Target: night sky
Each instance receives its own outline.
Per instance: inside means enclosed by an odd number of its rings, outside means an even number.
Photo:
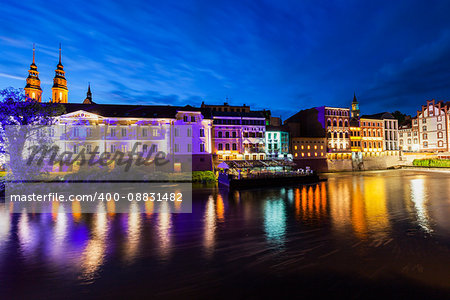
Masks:
[[[58,55],[58,43],[62,42],[64,66],[69,90],[69,102],[76,103],[85,99],[88,82],[91,82],[94,102],[103,103],[200,105],[202,101],[209,103],[222,103],[228,95],[230,104],[247,104],[259,109],[267,108],[284,118],[301,109],[323,105],[349,107],[355,90],[363,114],[399,110],[409,114],[414,113],[427,99],[450,100],[450,1],[230,1],[154,1],[123,1],[118,5],[109,0],[95,1],[3,1],[0,6],[0,88],[10,87],[23,88],[32,56],[32,42],[36,43],[36,58],[45,101],[51,97],[51,86]]]

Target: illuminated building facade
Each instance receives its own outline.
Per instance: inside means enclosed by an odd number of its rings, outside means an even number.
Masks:
[[[360,119],[361,131],[361,145],[364,157],[370,156],[381,156],[383,149],[383,125],[381,120],[378,119],[362,118]]]
[[[326,158],[327,152],[327,139],[323,137],[296,137],[292,139],[292,152],[294,159],[322,159]]]
[[[399,146],[401,151],[408,152],[416,152],[420,150],[420,147],[418,133],[418,126],[412,126],[414,122],[417,124],[417,118],[411,118],[399,127],[398,133],[399,139]]]
[[[265,117],[261,113],[253,112],[231,112],[213,111],[212,114],[213,123],[212,146],[214,157],[217,162],[225,160],[264,160],[266,156],[265,153]]]
[[[426,152],[440,152],[449,151],[449,145],[448,141],[450,136],[449,132],[450,118],[448,117],[449,111],[449,103],[437,102],[433,99],[428,101],[425,106],[422,106],[420,111],[417,112],[417,117],[414,121],[415,128],[418,128],[418,141],[420,146],[419,150]]]
[[[391,114],[387,112],[383,112],[385,113],[380,113],[372,115],[365,115],[360,118],[365,119],[373,120],[372,122],[378,123],[375,121],[381,122],[382,130],[382,151],[381,155],[394,156],[398,156],[400,153],[398,134],[398,120]]]
[[[97,148],[99,153],[107,152],[112,153],[119,151],[127,153],[131,151],[134,145],[139,142],[136,151],[146,155],[150,152],[154,153],[161,151],[168,155],[191,157],[192,170],[212,170],[211,143],[212,120],[204,117],[199,109],[191,107],[124,105],[87,104],[64,104],[67,112],[58,118],[57,123],[61,129],[67,131],[69,138],[65,140],[62,146],[64,150],[79,153],[83,147],[86,153],[91,153]],[[182,171],[181,163],[179,169],[174,171]]]
[[[265,133],[265,148],[267,157],[272,158],[288,158],[288,157],[292,158],[292,155],[289,154],[289,134],[283,127],[277,126],[267,126]]]

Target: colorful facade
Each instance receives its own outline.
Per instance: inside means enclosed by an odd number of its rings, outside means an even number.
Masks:
[[[292,158],[292,156],[289,152],[289,134],[283,127],[273,126],[267,126],[265,134],[265,146],[266,154],[268,158]]]

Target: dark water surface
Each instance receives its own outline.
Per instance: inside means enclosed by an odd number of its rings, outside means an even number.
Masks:
[[[267,299],[292,298],[319,299],[324,295],[334,298],[344,296],[348,298],[444,298],[450,295],[450,173],[393,170],[372,172],[335,174],[327,175],[328,181],[316,185],[280,188],[265,188],[228,192],[214,187],[194,188],[193,214],[106,214],[10,214],[4,203],[0,208],[0,299],[49,298],[85,298],[96,297],[130,299],[137,298],[217,299],[221,298],[238,299],[244,298]],[[99,206],[99,212],[105,212],[107,208]]]

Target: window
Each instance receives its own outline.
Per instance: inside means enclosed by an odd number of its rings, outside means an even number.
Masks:
[[[180,145],[178,144],[174,144],[174,152],[179,152],[180,150]]]
[[[342,120],[340,120],[339,123],[339,127],[342,127],[343,125]]]
[[[234,143],[232,145],[232,150],[236,151],[237,149],[237,145],[238,144]]]
[[[205,144],[201,143],[200,146],[200,152],[205,152]]]
[[[442,124],[438,124],[437,127],[438,130],[442,130]]]
[[[225,144],[225,150],[230,150],[230,144],[226,143],[228,144]]]
[[[151,152],[154,153],[156,153],[158,149],[158,148],[156,144],[152,144],[151,148]]]
[[[423,131],[427,131],[427,126],[423,126]]]
[[[423,139],[427,139],[427,134],[425,132],[423,135]]]
[[[147,137],[148,133],[147,134],[147,130],[148,129],[144,128],[142,130],[142,135],[143,137]]]
[[[218,138],[222,138],[222,133],[220,130],[218,133]]]
[[[179,128],[175,128],[174,135],[175,137],[179,137],[180,135],[179,130],[180,132]]]
[[[328,119],[327,124],[328,127],[331,127],[331,120]]]
[[[195,116],[191,116],[191,122],[195,122],[196,120]]]
[[[158,136],[158,129],[154,128],[152,130],[152,136],[154,137]]]
[[[78,137],[79,135],[79,128],[77,127],[76,126],[73,130],[73,135],[74,137]]]
[[[407,144],[411,144],[411,139],[408,139],[407,142]]]
[[[438,132],[437,137],[439,138],[443,138],[443,133],[442,132]]]
[[[335,119],[333,122],[333,126],[336,127],[337,125],[337,121]]]
[[[116,151],[116,145],[112,144],[111,146],[110,144],[110,151],[111,153],[115,153]]]
[[[92,129],[90,128],[86,128],[86,136],[88,136],[88,137],[92,136]]]
[[[427,148],[428,147],[428,143],[426,142],[424,142],[423,145],[424,148]]]
[[[122,145],[121,148],[122,153],[123,152],[127,152],[127,145]]]
[[[142,151],[145,153],[146,153],[148,149],[148,145],[144,144],[142,147]]]
[[[235,138],[237,137],[237,133],[236,132],[232,132],[232,137]]]
[[[205,136],[205,132],[203,128],[201,128],[200,131],[200,137],[204,137]]]
[[[187,136],[190,137],[192,136],[192,128],[188,128],[187,131]]]
[[[87,153],[91,153],[92,151],[92,145],[88,144],[87,146],[86,144],[86,149]]]
[[[188,116],[184,116],[183,119],[184,122],[188,122]]]
[[[115,128],[111,128],[110,133],[111,137],[115,137],[116,135],[116,133]]]
[[[187,144],[187,152],[192,152],[192,144]]]
[[[423,125],[424,124],[426,123],[426,119],[425,117],[422,121]]]
[[[438,147],[443,147],[443,141],[438,141]]]
[[[127,129],[126,128],[122,128],[121,130],[122,134],[122,137],[125,137],[127,134]]]
[[[79,147],[78,145],[74,145],[73,147],[73,151],[76,155],[78,153]]]
[[[225,137],[228,138],[230,137],[230,133],[228,131],[225,133]]]

